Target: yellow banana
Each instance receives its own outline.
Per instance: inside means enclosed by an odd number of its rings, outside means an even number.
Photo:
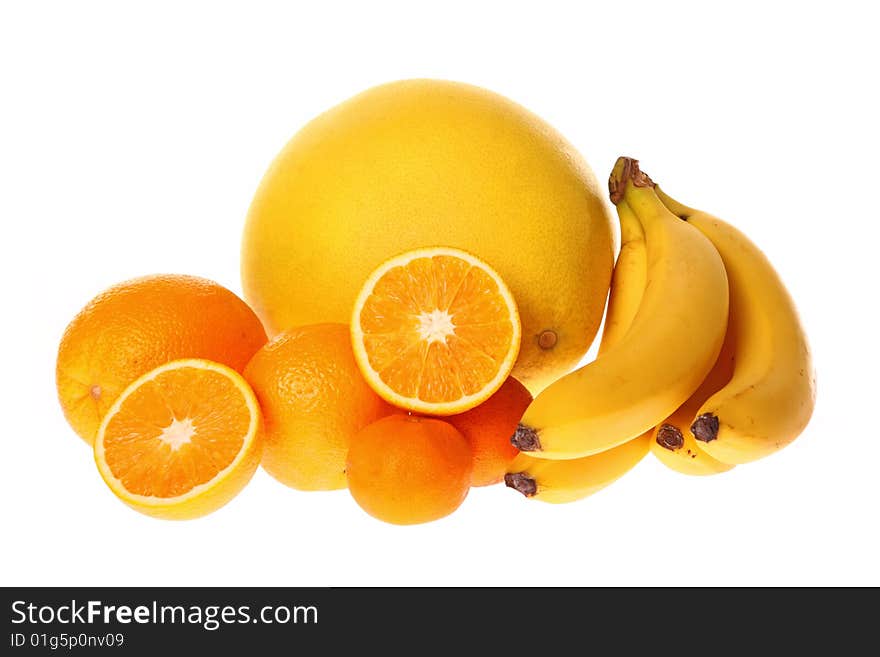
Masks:
[[[602,336],[598,352],[600,356],[609,350],[612,345],[620,341],[629,329],[639,307],[647,280],[647,257],[644,232],[638,218],[623,200],[617,206],[621,235],[621,245],[612,276],[608,305]]]
[[[506,485],[520,492],[527,497],[554,503],[572,502],[588,496],[610,484],[636,465],[648,452],[650,431],[641,436],[602,453],[574,459],[558,460],[538,459],[521,452],[510,465],[504,479]],[[638,219],[624,201],[617,206],[621,230],[621,244],[612,279],[608,308],[599,354],[611,348],[625,336],[631,325],[639,305],[647,279],[647,260],[643,230]]]
[[[735,333],[732,329],[732,316],[729,315],[727,332],[718,358],[712,369],[691,397],[652,431],[650,449],[656,458],[668,467],[678,472],[689,475],[710,475],[730,471],[734,466],[716,460],[701,448],[702,443],[698,442],[689,430],[697,411],[709,397],[726,385],[733,375],[735,350]],[[735,311],[731,300],[730,313]]]
[[[712,244],[698,231],[669,212],[654,193],[652,181],[639,170],[636,160],[621,157],[613,169],[609,185],[615,205],[624,199],[644,228],[647,259],[647,283],[631,327],[621,340],[595,360],[551,384],[532,401],[511,441],[517,448],[540,458],[569,459],[593,455],[617,446],[644,433],[668,416],[696,390],[717,359],[727,325],[728,289],[724,265]]]
[[[689,429],[695,413],[705,400],[729,381],[733,371],[733,332],[727,332],[717,361],[696,392],[672,414],[650,432],[649,448],[664,465],[683,474],[694,475],[706,475],[724,472],[735,467],[718,461],[702,451]],[[640,222],[624,200],[617,204],[621,235],[621,245],[612,277],[608,306],[602,337],[598,352],[600,356],[623,338],[630,327],[640,304],[647,278],[647,257],[643,230]],[[558,461],[557,468],[580,461],[581,459]],[[527,457],[523,456],[515,467],[521,467]],[[551,480],[550,487],[558,490],[559,486]],[[553,476],[545,467],[543,474]]]
[[[591,456],[568,460],[537,459],[522,452],[515,458],[504,478],[505,484],[532,499],[553,503],[566,503],[584,498],[611,484],[636,465],[649,451],[650,432],[616,447]]]
[[[706,236],[715,246],[723,259],[730,285],[731,325],[736,335],[733,376],[727,384],[710,397],[696,411],[691,430],[703,450],[718,461],[730,464],[742,464],[767,456],[792,442],[806,428],[815,404],[815,377],[809,345],[792,299],[779,276],[765,255],[740,231],[712,215],[684,206],[658,189],[657,193],[667,207]]]

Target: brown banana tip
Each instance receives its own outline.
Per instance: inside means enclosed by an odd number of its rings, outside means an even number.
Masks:
[[[537,430],[524,424],[520,423],[511,437],[510,441],[512,445],[521,451],[528,452],[541,451],[541,446]]]
[[[633,158],[624,156],[620,156],[616,161],[609,176],[608,184],[610,200],[613,204],[617,205],[622,200],[626,183],[631,177],[631,173],[634,166],[637,167],[638,161]]]
[[[684,437],[681,431],[676,427],[672,425],[664,423],[658,429],[656,437],[656,443],[660,446],[671,451],[675,451],[682,448],[684,444]]]
[[[535,495],[537,491],[536,481],[526,473],[522,472],[518,473],[507,473],[504,477],[504,482],[506,486],[519,492],[526,497],[530,497]]]
[[[720,424],[717,416],[711,413],[705,413],[696,418],[690,429],[695,438],[703,442],[710,442],[714,440],[718,437],[719,428]]]
[[[609,177],[608,183],[610,200],[616,205],[623,199],[626,183],[631,180],[634,187],[655,187],[654,183],[648,175],[640,169],[638,160],[625,156],[621,156],[617,160]]]
[[[634,160],[631,176],[634,186],[640,188],[649,187],[653,188],[655,184],[649,176],[645,172],[640,169],[638,160]]]

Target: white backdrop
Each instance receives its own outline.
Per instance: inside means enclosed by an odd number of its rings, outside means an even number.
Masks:
[[[0,221],[2,225],[2,442],[0,582],[5,585],[718,585],[880,584],[878,520],[877,325],[878,241],[876,64],[880,58],[866,2],[737,4],[723,10],[706,3],[564,3],[545,0],[539,3],[300,3],[185,3],[5,2],[0,9]],[[554,506],[527,500],[503,486],[474,490],[455,515],[415,528],[385,525],[362,513],[346,492],[306,493],[287,489],[260,471],[240,496],[212,516],[181,524],[143,517],[118,502],[100,480],[87,447],[65,424],[54,391],[54,358],[63,327],[86,301],[111,283],[151,272],[184,272],[213,278],[239,293],[238,256],[243,217],[263,170],[287,139],[315,114],[373,84],[406,77],[441,77],[478,84],[509,96],[550,121],[580,149],[603,182],[617,155],[633,155],[671,193],[734,222],[763,247],[786,281],[800,308],[815,353],[819,392],[813,423],[792,446],[762,461],[713,478],[688,478],[669,471],[650,457],[615,485],[577,504]]]

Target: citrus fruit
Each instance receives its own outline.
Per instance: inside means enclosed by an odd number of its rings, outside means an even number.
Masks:
[[[509,377],[502,386],[484,402],[472,409],[461,414],[444,418],[451,424],[465,437],[471,447],[474,462],[471,486],[482,486],[500,483],[507,471],[510,464],[520,451],[511,445],[511,438],[532,398],[528,390],[513,377]]]
[[[202,358],[220,362],[240,372],[251,357],[266,341],[266,334],[258,318],[244,302],[232,292],[213,281],[186,275],[151,275],[117,284],[97,296],[77,314],[67,327],[59,346],[56,364],[56,384],[59,400],[67,421],[78,435],[91,445],[103,415],[126,386],[143,374],[164,363],[181,358]]]
[[[94,455],[100,474],[115,495],[131,507],[145,514],[166,519],[190,519],[215,511],[234,497],[248,483],[259,463],[261,450],[259,406],[252,390],[239,374],[225,365],[201,359],[174,360],[150,371],[132,382],[118,397],[104,416],[94,443]]]
[[[503,281],[490,266],[466,252],[445,247],[433,247],[410,251],[391,258],[370,274],[355,301],[351,322],[351,338],[357,364],[370,386],[384,399],[402,409],[434,415],[450,415],[468,410],[486,399],[501,386],[513,367],[520,345],[520,326],[516,303]]]
[[[547,123],[511,100],[475,86],[440,80],[405,80],[372,88],[327,111],[303,127],[280,152],[262,180],[249,210],[242,243],[242,278],[244,294],[271,334],[294,326],[323,321],[347,322],[360,286],[372,270],[397,253],[438,243],[464,249],[493,264],[517,299],[522,325],[522,344],[513,375],[535,393],[579,363],[593,341],[603,313],[613,265],[614,235],[607,203],[591,169],[575,148]]]
[[[466,497],[471,483],[472,457],[467,441],[452,425],[440,419],[394,414],[368,425],[354,436],[348,453],[346,468],[349,489],[356,502],[369,514],[386,522],[403,525],[427,522],[441,518],[455,511]]]
[[[351,437],[364,426],[394,411],[365,383],[354,360],[348,326],[341,324],[316,324],[289,330],[278,335],[255,354],[243,373],[255,391],[263,412],[265,432],[262,466],[272,476],[288,486],[303,490],[326,490],[344,488],[346,484],[344,469],[346,455]]]

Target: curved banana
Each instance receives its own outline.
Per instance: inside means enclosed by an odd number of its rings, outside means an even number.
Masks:
[[[584,498],[611,484],[635,466],[649,451],[650,433],[646,433],[606,451],[591,456],[568,460],[535,459],[524,452],[516,456],[504,478],[505,484],[529,498],[551,503],[566,503]]]
[[[507,486],[518,491],[527,497],[554,503],[572,502],[585,498],[612,483],[636,465],[647,453],[651,434],[647,432],[641,436],[602,453],[574,459],[558,460],[539,459],[521,452],[509,466],[504,481]],[[624,201],[617,206],[621,230],[621,247],[614,269],[605,324],[599,349],[600,354],[610,349],[626,335],[636,314],[647,280],[647,260],[643,230],[638,219]]]
[[[731,325],[736,334],[735,365],[730,382],[710,397],[696,411],[691,430],[703,450],[718,461],[730,464],[742,464],[767,456],[792,442],[807,426],[815,404],[816,384],[810,349],[794,303],[778,274],[761,250],[736,228],[709,214],[684,206],[658,189],[657,193],[667,207],[706,236],[715,246],[724,261],[730,285]]]
[[[617,206],[621,235],[621,245],[612,276],[608,305],[601,341],[598,350],[600,356],[609,350],[612,345],[620,341],[629,329],[640,305],[647,279],[647,257],[644,232],[638,218],[623,200]]]
[[[710,475],[729,471],[733,465],[723,463],[706,453],[690,431],[690,427],[696,413],[706,400],[729,382],[733,375],[735,359],[735,333],[732,329],[732,315],[729,315],[727,332],[719,355],[713,368],[690,398],[651,432],[650,450],[658,460],[671,469],[686,475]],[[730,313],[735,312],[731,301]]]
[[[654,193],[653,184],[631,158],[618,158],[609,183],[615,205],[624,199],[644,228],[647,258],[647,284],[632,325],[622,340],[593,361],[558,380],[535,397],[510,442],[520,449],[541,458],[568,459],[592,455],[622,444],[648,430],[668,416],[693,393],[711,369],[719,353],[727,325],[728,291],[724,266],[715,248],[701,233],[669,212]]]

